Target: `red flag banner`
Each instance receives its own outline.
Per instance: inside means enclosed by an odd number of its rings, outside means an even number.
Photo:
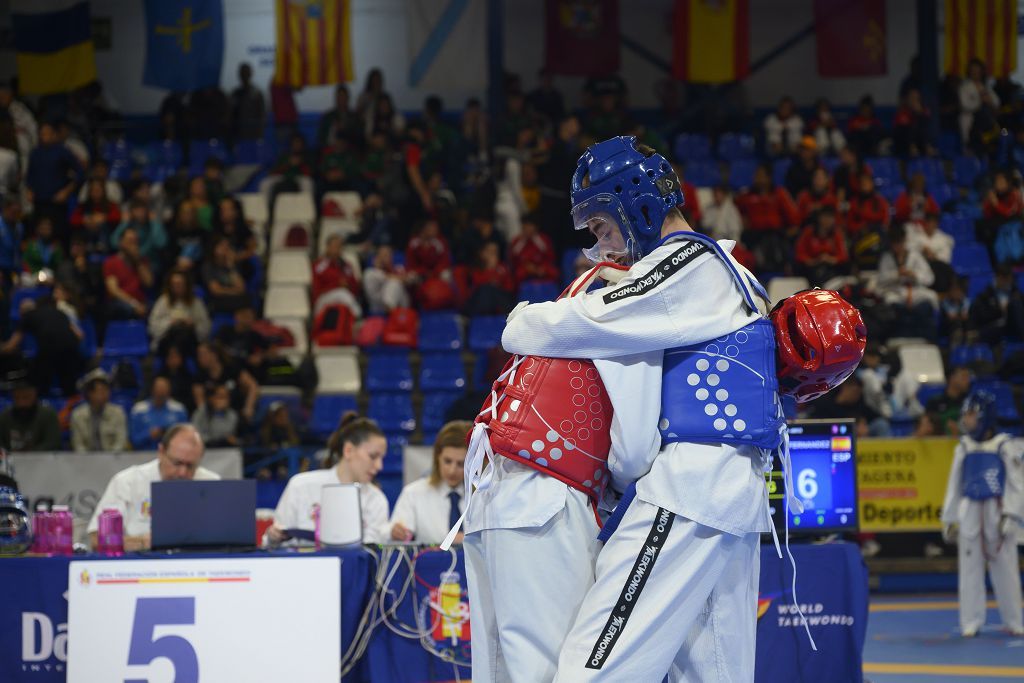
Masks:
[[[887,71],[886,26],[886,11],[885,0],[814,0],[814,18],[817,47],[817,61],[819,76],[829,78],[864,77],[885,75]]]
[[[673,19],[673,76],[679,80],[698,83],[723,83],[742,79],[749,73],[749,44],[750,20],[748,0],[675,0]]]
[[[545,67],[550,73],[573,76],[601,76],[617,72],[620,64],[619,43],[619,0],[546,0],[545,13],[546,18]]]
[[[945,0],[945,29],[944,54],[946,72],[962,76],[966,74],[966,67],[971,59],[977,58],[984,62],[990,76],[1005,77],[1015,73],[1017,62],[1017,0]]]

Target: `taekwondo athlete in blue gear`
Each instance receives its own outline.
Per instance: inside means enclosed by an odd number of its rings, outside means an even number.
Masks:
[[[771,529],[764,475],[768,448],[778,446],[784,434],[774,369],[774,339],[766,326],[767,302],[760,284],[730,256],[734,241],[715,242],[691,231],[678,209],[684,203],[678,180],[665,158],[623,136],[592,146],[581,158],[572,183],[574,227],[591,231],[598,242],[587,253],[590,258],[632,264],[629,274],[617,284],[571,299],[517,307],[504,331],[503,344],[509,352],[596,360],[639,354],[661,359],[635,363],[630,381],[605,385],[614,406],[659,395],[661,406],[628,426],[634,431],[659,435],[662,447],[655,453],[631,453],[608,461],[614,488],[622,493],[635,483],[635,498],[615,511],[620,522],[597,557],[595,579],[561,652],[556,681],[614,680],[753,681],[760,534]]]
[[[985,622],[986,610],[985,570],[987,565],[1003,623],[1014,635],[1024,635],[1021,604],[1022,594],[1017,562],[1017,533],[1024,518],[1024,496],[1021,469],[1021,445],[1007,434],[998,432],[996,398],[987,391],[974,391],[964,402],[960,417],[961,438],[955,450],[942,511],[943,533],[947,541],[958,543],[960,631],[964,637],[974,637]]]

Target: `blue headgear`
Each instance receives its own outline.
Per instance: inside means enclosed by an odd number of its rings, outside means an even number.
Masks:
[[[994,395],[984,390],[975,390],[965,400],[961,409],[961,430],[976,441],[981,441],[988,435],[995,432],[998,421],[996,399]],[[975,427],[970,430],[965,430],[962,423],[963,415],[971,412],[977,412],[977,419]]]
[[[598,244],[583,252],[593,261],[609,260],[621,255],[634,262],[652,251],[660,241],[662,223],[673,207],[682,207],[684,202],[680,182],[668,161],[658,153],[647,156],[637,150],[635,136],[620,136],[592,145],[580,158],[572,180],[571,195],[573,219],[575,230],[590,229],[598,236]],[[584,186],[585,176],[589,182]]]

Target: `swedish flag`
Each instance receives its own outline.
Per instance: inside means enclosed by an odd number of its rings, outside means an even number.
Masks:
[[[14,0],[11,4],[12,24],[20,89],[27,93],[44,94],[64,92],[78,88],[96,79],[96,72],[88,3],[82,0]]]
[[[187,91],[219,84],[223,59],[224,43],[223,9],[221,0],[146,0],[145,6],[147,35],[146,61],[143,80],[144,84],[176,91]]]

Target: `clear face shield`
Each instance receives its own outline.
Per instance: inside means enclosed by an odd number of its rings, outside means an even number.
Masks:
[[[592,247],[582,250],[584,256],[594,263],[607,261],[630,266],[637,256],[633,253],[637,244],[631,236],[627,241],[625,235],[632,235],[626,215],[617,197],[609,194],[602,194],[575,205],[571,211],[575,230],[588,230],[597,240]]]

